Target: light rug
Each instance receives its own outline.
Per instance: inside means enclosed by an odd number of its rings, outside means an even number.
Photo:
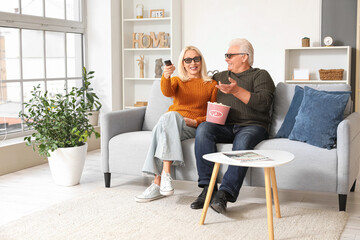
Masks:
[[[44,239],[48,240],[67,239],[76,240],[139,239],[243,239],[268,239],[267,217],[265,204],[255,203],[249,203],[239,200],[235,203],[229,203],[227,217],[216,213],[209,208],[204,226],[199,225],[201,210],[192,210],[189,206],[199,192],[189,192],[177,194],[148,203],[135,203],[134,198],[140,191],[114,187],[106,189],[101,189],[87,194],[79,198],[66,201],[43,210],[34,213],[0,227],[0,239],[13,240],[28,240],[32,239],[37,240]],[[348,218],[347,213],[335,211],[298,208],[284,205],[280,203],[282,218],[278,219],[274,216],[274,227],[275,239],[339,239]]]

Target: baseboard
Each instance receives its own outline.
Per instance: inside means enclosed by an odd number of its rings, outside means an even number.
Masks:
[[[26,146],[25,142],[21,141],[22,142],[14,143],[0,147],[0,176],[3,175],[21,170],[32,167],[42,164],[47,163],[47,158],[43,157],[40,157],[37,153],[33,151],[32,147]],[[92,151],[100,148],[100,138],[96,139],[94,136],[88,139],[88,151]],[[100,128],[96,126],[96,131],[100,132]]]

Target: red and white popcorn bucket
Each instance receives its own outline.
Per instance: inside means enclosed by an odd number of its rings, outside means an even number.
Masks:
[[[207,106],[207,110],[206,121],[222,125],[224,125],[230,109],[230,107],[222,104],[220,103],[212,102],[208,102]]]

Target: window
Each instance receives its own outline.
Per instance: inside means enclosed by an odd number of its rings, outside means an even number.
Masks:
[[[40,85],[43,90],[47,90],[50,96],[66,91],[72,87],[82,85],[81,73],[84,62],[84,35],[85,24],[82,20],[84,15],[83,10],[84,0],[0,0],[0,137],[9,134],[13,136],[22,135],[27,130],[18,116],[19,112],[23,110],[23,103],[29,100],[30,92],[34,86]]]

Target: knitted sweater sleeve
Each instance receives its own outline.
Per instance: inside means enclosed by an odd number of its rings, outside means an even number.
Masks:
[[[178,84],[178,79],[177,77],[173,77],[170,79],[166,79],[162,74],[161,83],[161,90],[164,96],[169,97],[173,97],[175,94]]]
[[[251,92],[251,96],[249,101],[247,105],[252,108],[260,112],[267,112],[270,110],[273,100],[274,95],[275,87],[274,83],[270,75],[267,71],[263,70],[259,72],[259,74],[255,77],[254,82],[254,90],[255,91]]]

